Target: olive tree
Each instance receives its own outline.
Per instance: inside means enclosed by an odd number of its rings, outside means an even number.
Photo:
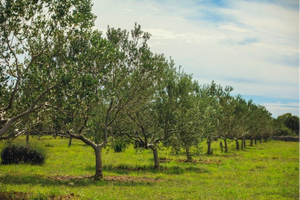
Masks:
[[[232,104],[234,99],[230,93],[234,89],[230,86],[223,87],[214,83],[214,81],[209,85],[204,85],[201,90],[202,97],[207,107],[202,109],[203,115],[202,119],[205,133],[206,140],[207,138],[208,149],[207,153],[211,155],[211,144],[213,139],[220,138],[224,140],[225,148],[225,152],[228,152],[227,145],[227,140],[230,136],[232,128],[232,111],[233,109]]]
[[[219,113],[221,109],[220,103],[220,99],[221,97],[224,93],[223,88],[221,85],[217,85],[213,80],[212,83],[201,86],[200,91],[200,95],[202,103],[202,106],[200,110],[201,114],[200,119],[203,129],[204,137],[206,138],[207,142],[207,154],[212,154],[213,152],[211,145],[214,140],[218,138],[219,134],[219,126],[220,117]]]
[[[252,147],[253,143],[253,139],[260,139],[260,143],[261,142],[264,137],[266,141],[273,133],[274,129],[273,130],[274,125],[273,123],[273,119],[271,116],[271,114],[264,106],[260,105],[255,105],[253,106],[251,112],[252,110],[251,122],[249,123],[250,127],[249,130],[250,144]]]
[[[182,71],[178,73],[179,77],[177,85],[176,106],[177,108],[175,112],[175,117],[176,121],[173,125],[175,131],[176,141],[172,143],[177,149],[181,147],[185,149],[186,153],[187,161],[192,161],[192,157],[190,151],[191,146],[197,147],[203,138],[203,133],[202,126],[200,118],[202,113],[201,112],[201,104],[202,102],[199,93],[199,86],[197,82],[192,80],[192,75],[187,75]]]
[[[51,92],[65,85],[65,76],[68,72],[65,67],[69,65],[65,59],[66,55],[66,49],[73,38],[78,37],[84,32],[92,27],[94,21],[94,17],[91,13],[91,0],[78,1],[74,0],[52,1],[42,0],[38,1],[14,0],[4,0],[0,2],[0,51],[1,94],[0,105],[0,139],[6,139],[15,137],[22,133],[22,130],[18,130],[18,124],[23,117],[28,115],[51,104]]]
[[[144,103],[140,103],[133,108],[126,109],[121,120],[117,126],[120,135],[125,135],[135,143],[135,147],[138,148],[151,149],[153,153],[154,168],[159,169],[158,145],[163,139],[163,130],[161,126],[160,128],[157,109],[154,101],[151,99]]]
[[[66,93],[62,93],[62,99],[65,99],[67,103],[63,103],[61,107],[61,113],[69,113],[66,115],[62,115],[68,123],[60,127],[64,135],[80,140],[94,149],[96,161],[95,176],[96,180],[103,178],[102,163],[102,150],[110,141],[114,136],[114,128],[122,110],[132,106],[137,105],[145,100],[149,99],[149,93],[147,89],[151,85],[155,84],[160,76],[162,65],[165,61],[163,56],[153,54],[150,50],[147,44],[150,34],[142,31],[140,25],[135,25],[135,28],[130,32],[124,30],[112,28],[108,28],[105,39],[99,32],[95,31],[81,43],[82,47],[78,52],[83,52],[81,57],[79,57],[75,67],[80,69],[79,73],[72,80],[70,86],[73,89]]]
[[[232,114],[231,133],[231,137],[236,143],[236,150],[240,150],[239,139],[243,140],[242,141],[241,149],[242,147],[243,149],[244,140],[246,136],[249,132],[248,131],[249,123],[251,123],[249,119],[251,119],[251,115],[252,115],[250,108],[252,105],[252,100],[249,100],[248,102],[244,99],[243,99],[241,95],[237,95],[232,103],[233,110]]]

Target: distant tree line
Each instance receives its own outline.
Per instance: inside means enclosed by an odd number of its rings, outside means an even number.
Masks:
[[[277,117],[274,121],[275,121],[275,127],[274,127],[276,131],[275,130],[274,136],[299,136],[299,117],[297,116],[295,116],[290,113],[286,113]]]
[[[207,153],[212,154],[211,142],[220,139],[224,152],[228,152],[228,140],[234,140],[237,150],[246,148],[246,140],[250,140],[250,145],[259,141],[266,140],[273,135],[299,134],[295,116],[283,116],[273,119],[270,112],[263,105],[257,105],[251,100],[247,101],[240,95],[232,95],[233,88],[229,86],[224,87],[213,82],[202,86],[180,68],[176,68],[173,60],[152,52],[147,44],[151,33],[144,32],[137,23],[131,31],[108,27],[105,37],[100,31],[93,29],[95,16],[91,13],[92,5],[90,0],[77,1],[73,0],[55,1],[42,0],[38,1],[17,1],[7,0],[0,3],[0,37],[1,41],[0,54],[0,139],[11,139],[23,134],[49,133],[56,136],[61,136],[80,140],[95,150],[95,179],[103,179],[102,162],[102,150],[110,143],[126,144],[132,142],[138,147],[152,150],[155,168],[159,169],[158,144],[178,150],[185,149],[187,160],[192,160],[190,148],[199,148],[199,143],[205,140],[207,144]]]

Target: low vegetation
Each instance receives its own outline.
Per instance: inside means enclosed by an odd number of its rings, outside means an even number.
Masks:
[[[77,140],[73,141],[72,146],[68,147],[69,139],[62,138],[45,137],[40,139],[32,138],[30,144],[42,146],[47,156],[47,160],[43,166],[22,164],[16,165],[0,165],[0,199],[219,199],[299,199],[299,143],[293,142],[272,141],[247,147],[242,151],[235,151],[235,141],[228,140],[229,153],[221,153],[218,141],[212,142],[213,155],[207,155],[204,148],[202,154],[191,148],[194,162],[186,162],[185,151],[175,153],[168,149],[160,149],[160,168],[157,170],[153,168],[153,157],[151,151],[135,149],[132,145],[122,152],[116,153],[113,148],[104,148],[103,153],[103,160],[104,180],[96,181],[91,178],[95,169],[93,149]],[[14,142],[20,144],[25,143],[25,137],[19,137]],[[0,141],[0,147],[4,148],[6,142]],[[202,142],[201,147],[207,145]]]
[[[45,161],[45,156],[43,151],[37,148],[23,146],[13,145],[9,145],[3,149],[1,153],[1,164],[20,164],[18,163],[30,164],[34,165],[38,164],[40,165],[44,163]]]

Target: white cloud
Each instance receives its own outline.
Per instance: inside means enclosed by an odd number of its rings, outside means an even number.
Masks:
[[[299,116],[299,102],[289,103],[283,104],[285,103],[278,102],[276,103],[265,103],[261,105],[265,106],[268,111],[272,113],[273,117],[276,117],[285,113],[291,113],[293,115]]]
[[[151,3],[148,3],[148,9],[156,12],[159,12],[159,9]]]
[[[253,33],[253,31],[249,30],[248,29],[239,27],[233,24],[226,24],[224,25],[220,25],[219,28],[221,30],[226,30],[235,32],[244,33]]]
[[[184,1],[154,1],[114,0],[110,1],[94,0],[94,12],[98,17],[95,25],[100,29],[106,29],[107,25],[118,27],[129,30],[133,28],[135,22],[141,24],[143,29],[153,34],[149,44],[153,52],[164,53],[167,57],[172,56],[177,65],[181,65],[187,73],[193,73],[193,77],[201,83],[209,83],[212,79],[223,85],[230,85],[234,87],[236,92],[245,95],[258,95],[272,98],[299,99],[299,66],[297,66],[299,57],[299,9],[289,9],[298,2],[273,0],[275,3],[256,1],[243,1],[229,0],[226,7],[219,7],[199,1],[188,0]],[[279,107],[287,108],[283,105],[279,104]]]
[[[241,23],[246,25],[258,33],[264,34],[267,36],[273,36],[286,37],[288,38],[297,36],[299,31],[298,26],[299,19],[298,18],[299,13],[298,10],[294,10],[288,9],[279,5],[263,2],[236,1],[234,5],[233,9],[225,10],[235,16],[236,19]]]

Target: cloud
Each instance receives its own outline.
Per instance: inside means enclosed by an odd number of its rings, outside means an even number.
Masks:
[[[172,56],[177,65],[182,65],[183,69],[201,83],[206,84],[213,80],[223,85],[230,85],[235,88],[235,92],[244,95],[259,95],[263,97],[268,97],[286,99],[299,99],[299,1],[273,0],[246,0],[242,1],[230,0],[226,1],[218,0],[211,1],[207,0],[188,0],[184,1],[158,0],[113,0],[109,1],[99,0],[94,0],[94,12],[98,17],[95,25],[100,29],[106,29],[107,25],[118,27],[129,30],[133,28],[135,22],[141,24],[143,29],[149,32],[152,36],[149,42],[151,49],[157,53],[164,53],[166,57]],[[284,102],[277,107],[286,108]]]
[[[211,41],[215,39],[214,36],[210,36],[197,33],[193,32],[178,33],[178,32],[169,31],[162,29],[146,29],[144,30],[152,34],[152,40],[173,40],[173,42],[175,42],[179,44],[186,44],[193,43],[193,44],[197,43],[201,43],[205,42],[206,44],[209,40]],[[152,42],[149,43],[152,44]]]
[[[259,41],[259,39],[255,38],[243,38],[239,39],[234,39],[236,40],[228,39],[223,42],[231,45],[250,45],[256,43],[260,42]]]
[[[220,24],[219,29],[222,30],[233,32],[245,34],[246,33],[251,34],[255,33],[254,32],[250,30],[239,26],[235,24],[223,24],[225,25],[221,25]]]
[[[276,103],[267,103],[261,104],[266,107],[269,112],[271,112],[273,117],[276,117],[282,115],[284,113],[291,113],[293,115],[299,116],[299,102],[285,103],[278,102]]]

